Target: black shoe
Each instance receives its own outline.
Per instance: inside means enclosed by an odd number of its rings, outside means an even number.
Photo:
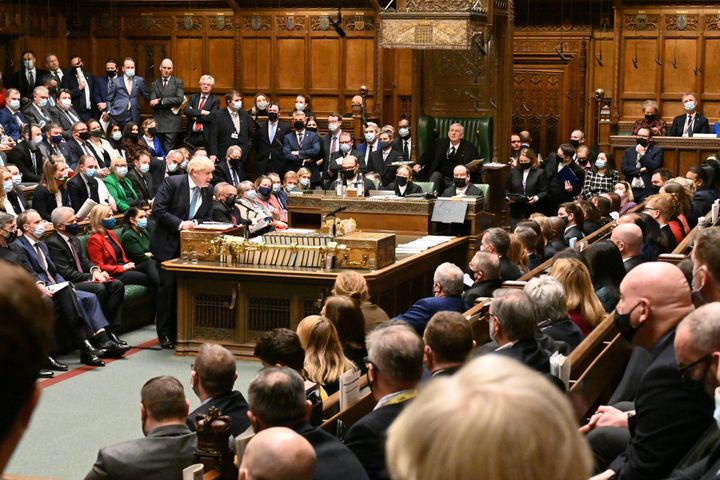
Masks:
[[[125,353],[129,350],[128,346],[119,345],[112,341],[106,332],[100,332],[91,338],[92,343],[104,351],[101,355],[100,353],[99,356],[113,358],[118,358],[123,357]]]
[[[62,364],[56,361],[53,357],[49,356],[48,359],[48,369],[54,371],[66,371],[68,370],[68,366],[64,364]]]
[[[165,336],[160,338],[160,345],[162,349],[174,349],[175,345],[173,341],[169,338]]]
[[[123,346],[128,346],[128,343],[118,337],[114,333],[110,332],[107,332],[108,337],[116,344],[125,347]]]
[[[54,372],[50,370],[46,369],[41,369],[38,373],[37,377],[40,378],[50,378],[54,377]]]
[[[80,359],[81,363],[89,366],[100,367],[104,367],[105,363],[96,355],[85,352],[80,352]]]

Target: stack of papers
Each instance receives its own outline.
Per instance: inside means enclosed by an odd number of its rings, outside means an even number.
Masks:
[[[396,255],[405,254],[413,254],[420,253],[428,249],[449,241],[455,238],[454,236],[449,236],[429,235],[404,244],[396,245]]]

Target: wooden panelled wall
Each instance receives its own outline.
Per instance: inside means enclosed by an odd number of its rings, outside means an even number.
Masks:
[[[185,82],[186,92],[195,93],[200,75],[210,73],[216,80],[215,93],[223,93],[236,88],[246,95],[246,108],[250,107],[254,93],[262,92],[279,101],[284,113],[290,113],[298,93],[310,94],[312,112],[325,116],[332,111],[351,112],[351,100],[362,84],[369,88],[367,106],[369,111],[394,124],[401,113],[411,114],[412,72],[412,52],[405,50],[379,50],[376,41],[377,17],[372,10],[344,11],[342,26],[348,37],[341,39],[325,19],[329,15],[335,18],[337,12],[317,9],[297,10],[265,9],[234,15],[232,10],[169,10],[156,7],[154,11],[125,9],[114,15],[102,10],[84,12],[79,16],[51,10],[41,10],[27,17],[22,12],[0,13],[0,25],[15,26],[15,35],[3,38],[1,29],[0,38],[7,47],[0,48],[0,66],[4,58],[19,59],[22,49],[33,48],[42,63],[46,52],[57,52],[64,67],[69,64],[68,55],[79,54],[92,74],[103,75],[105,60],[111,56],[119,60],[132,55],[137,61],[136,71],[148,81],[157,78],[160,60],[166,56],[174,60],[175,74]],[[377,85],[383,85],[382,95],[378,95]],[[22,24],[24,18],[28,18],[29,29]]]

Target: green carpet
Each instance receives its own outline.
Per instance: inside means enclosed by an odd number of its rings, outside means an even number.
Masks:
[[[168,350],[142,350],[126,358],[115,361],[103,368],[98,368],[64,380],[43,389],[41,400],[35,411],[30,426],[4,472],[9,474],[46,477],[71,480],[82,479],[92,466],[101,447],[142,436],[139,408],[141,386],[150,378],[161,375],[173,375],[183,383],[191,411],[201,403],[190,388],[190,374],[193,357],[180,357]],[[250,381],[261,366],[258,362],[238,361],[238,379],[234,387],[245,395]],[[131,345],[138,345],[156,338],[154,326],[149,326],[123,336]],[[71,369],[82,367],[77,356],[62,356],[58,360],[69,365]]]

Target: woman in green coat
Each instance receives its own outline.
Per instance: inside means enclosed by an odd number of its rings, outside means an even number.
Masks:
[[[111,173],[102,179],[106,187],[112,197],[114,198],[120,213],[126,212],[129,207],[137,205],[138,201],[138,196],[133,187],[131,181],[127,178],[128,168],[127,162],[123,157],[117,156],[112,159],[110,167]]]
[[[150,240],[150,236],[147,230],[148,226],[148,217],[146,211],[133,206],[128,208],[125,214],[124,221],[124,226],[120,238],[121,244],[125,252],[127,258],[138,266],[143,265],[143,271],[145,271],[155,285],[159,285],[159,272],[157,264],[149,250]]]

